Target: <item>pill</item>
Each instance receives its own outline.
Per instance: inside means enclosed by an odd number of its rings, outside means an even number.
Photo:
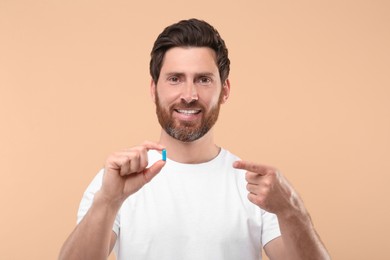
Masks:
[[[165,161],[166,161],[166,149],[163,149],[162,152],[162,160]]]

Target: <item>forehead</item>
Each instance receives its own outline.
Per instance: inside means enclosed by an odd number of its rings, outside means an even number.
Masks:
[[[162,65],[161,72],[163,73],[176,71],[177,72],[198,72],[200,71],[213,73],[217,73],[218,69],[216,61],[216,54],[214,50],[208,47],[175,47],[168,50],[165,54],[164,59]]]

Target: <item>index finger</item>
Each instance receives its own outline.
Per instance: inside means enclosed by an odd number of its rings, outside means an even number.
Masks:
[[[262,175],[266,175],[268,171],[268,167],[262,165],[247,161],[239,160],[240,161],[236,161],[233,163],[233,167],[237,169],[240,169],[256,173]]]
[[[162,145],[158,143],[149,141],[144,141],[142,145],[141,146],[145,147],[147,151],[152,150],[157,150],[161,151],[166,148]]]

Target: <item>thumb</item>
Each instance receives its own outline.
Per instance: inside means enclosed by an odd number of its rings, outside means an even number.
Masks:
[[[161,170],[164,167],[166,163],[166,161],[165,161],[160,160],[156,162],[148,168],[144,170],[143,174],[146,182],[150,182]]]

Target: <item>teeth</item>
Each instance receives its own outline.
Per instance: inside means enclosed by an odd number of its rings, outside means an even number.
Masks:
[[[185,114],[195,114],[199,112],[199,110],[176,110],[180,113]]]

